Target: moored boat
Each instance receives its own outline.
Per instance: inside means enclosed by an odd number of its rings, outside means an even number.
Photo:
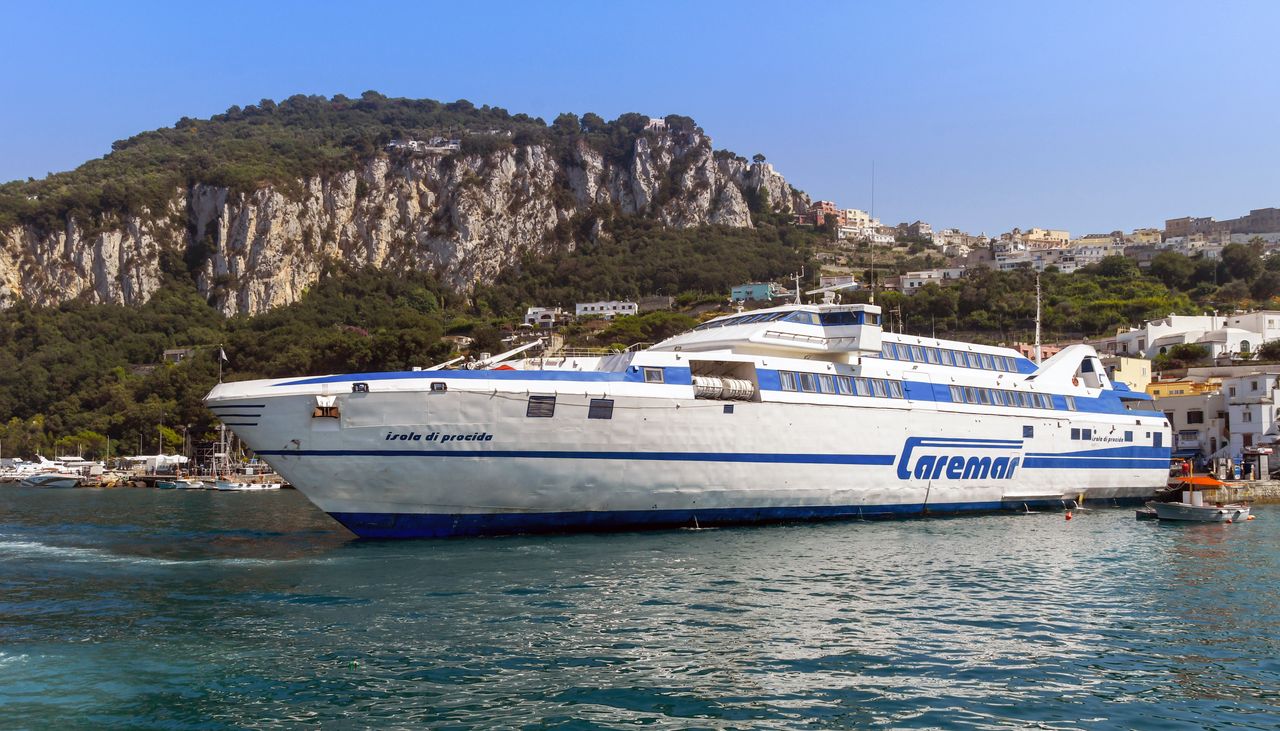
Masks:
[[[1072,345],[1040,365],[1007,348],[882,332],[875,305],[796,305],[721,317],[646,349],[604,355],[530,358],[472,369],[334,375],[219,384],[205,399],[211,410],[280,475],[359,536],[410,537],[892,516],[1069,506],[1080,500],[1146,500],[1166,479],[1171,443],[1169,425],[1148,396],[1109,381],[1093,348]]]
[[[1250,506],[1246,504],[1229,504],[1206,502],[1204,490],[1224,490],[1227,484],[1207,475],[1193,475],[1170,481],[1170,488],[1180,500],[1159,499],[1146,503],[1146,510],[1159,519],[1166,520],[1205,522],[1224,522],[1228,523],[1250,519]]]
[[[23,487],[62,488],[74,488],[79,486],[82,479],[81,475],[53,472],[47,472],[25,477],[18,483]]]
[[[1164,520],[1210,522],[1237,522],[1250,519],[1250,506],[1243,504],[1212,504],[1176,502],[1153,502],[1146,503],[1159,519]]]

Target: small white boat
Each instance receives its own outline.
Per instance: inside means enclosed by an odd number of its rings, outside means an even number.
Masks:
[[[1200,522],[1236,522],[1250,519],[1250,506],[1246,504],[1224,504],[1206,503],[1203,490],[1210,489],[1218,490],[1225,487],[1225,483],[1207,476],[1189,476],[1183,478],[1171,487],[1181,488],[1181,500],[1172,502],[1152,501],[1145,504],[1158,519]]]
[[[209,486],[199,480],[193,480],[179,479],[174,481],[174,485],[176,489],[205,489]]]
[[[254,491],[280,489],[282,483],[264,483],[222,480],[216,480],[215,485],[217,490],[232,491]]]
[[[25,487],[60,488],[73,488],[78,487],[82,479],[80,475],[52,472],[48,472],[26,477],[19,482],[20,486]]]
[[[1250,516],[1250,506],[1241,504],[1230,504],[1222,505],[1175,502],[1168,503],[1148,502],[1146,505],[1154,510],[1158,519],[1165,520],[1196,521],[1203,522],[1235,522],[1247,520]]]

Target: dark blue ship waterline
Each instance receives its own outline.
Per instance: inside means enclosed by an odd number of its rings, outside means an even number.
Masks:
[[[1129,509],[1052,512],[926,520],[791,524],[766,527],[398,542],[357,540],[295,492],[231,493],[160,490],[36,490],[0,487],[0,727],[217,729],[314,727],[329,728],[848,728],[853,727],[1274,728],[1280,711],[1280,530],[1280,511],[1262,505],[1258,520],[1238,525],[1175,526],[1135,521]]]
[[[622,511],[580,511],[529,513],[418,514],[414,513],[330,513],[332,517],[361,538],[436,538],[643,529],[720,527],[783,522],[806,522],[934,516],[953,514],[1038,509],[1064,509],[1076,506],[1073,500],[1024,500],[1009,501],[923,504],[896,504],[857,506],[828,506]],[[1139,503],[1143,500],[1110,500],[1110,504]]]

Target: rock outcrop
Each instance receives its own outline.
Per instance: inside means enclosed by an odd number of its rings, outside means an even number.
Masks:
[[[580,237],[598,235],[601,222],[588,220],[612,212],[650,217],[674,228],[708,225],[752,226],[750,200],[775,212],[790,213],[807,205],[807,200],[768,165],[713,151],[709,138],[698,132],[660,132],[641,135],[627,158],[612,161],[582,140],[565,153],[535,144],[484,155],[398,154],[373,156],[357,168],[333,175],[299,180],[295,187],[266,186],[245,194],[199,183],[175,191],[166,211],[101,221],[92,232],[71,220],[62,231],[48,233],[24,225],[0,230],[0,303],[20,297],[43,306],[81,297],[100,303],[141,304],[160,286],[164,255],[195,263],[197,286],[226,313],[256,314],[297,300],[330,260],[352,265],[433,270],[457,288],[489,282],[527,253],[542,254],[578,244]]]

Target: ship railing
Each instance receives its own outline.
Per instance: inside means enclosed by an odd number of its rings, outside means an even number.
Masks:
[[[616,352],[607,348],[566,347],[559,350],[555,357],[581,358],[592,357],[601,357]]]
[[[818,336],[813,336],[804,334],[770,330],[765,333],[765,337],[791,341],[811,343],[826,346],[829,342],[827,338]]]

